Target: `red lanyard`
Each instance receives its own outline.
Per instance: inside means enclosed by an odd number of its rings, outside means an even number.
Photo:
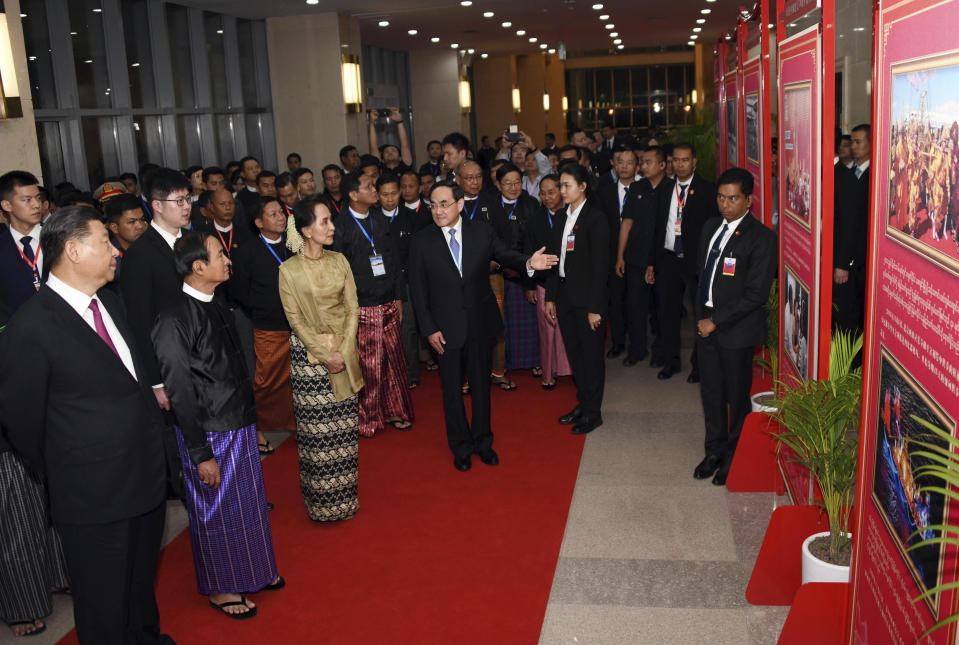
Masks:
[[[214,227],[221,242],[228,256],[229,256],[232,246],[232,242],[234,229],[232,226],[229,233],[229,244],[225,241],[219,229]]]
[[[336,211],[338,216],[341,212],[341,206],[339,206],[334,198],[330,197],[330,202]]]
[[[37,264],[40,257],[40,248],[36,253],[33,261],[32,262],[28,259],[23,250],[19,245],[18,250],[20,254],[23,259],[34,273],[38,272],[37,271]]]
[[[684,207],[685,202],[689,195],[688,190],[689,186],[687,184],[686,189],[681,199],[680,194],[680,186],[678,180],[675,185],[675,189],[677,201],[677,214],[678,218],[682,219],[682,214]]]

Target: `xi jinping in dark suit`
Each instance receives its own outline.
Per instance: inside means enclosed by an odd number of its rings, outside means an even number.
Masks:
[[[749,213],[753,189],[752,175],[742,168],[730,168],[722,174],[717,182],[717,202],[721,217],[711,219],[704,226],[699,243],[699,265],[702,269],[697,298],[698,355],[706,433],[704,459],[694,470],[694,478],[705,479],[715,474],[713,485],[724,485],[745,417],[749,411],[754,349],[765,341],[766,329],[765,305],[777,266],[777,236]]]
[[[530,257],[511,250],[484,221],[463,219],[464,193],[460,185],[443,182],[435,184],[430,194],[433,223],[414,235],[410,247],[409,286],[421,334],[426,337],[438,356],[442,386],[444,411],[448,441],[454,456],[454,466],[461,471],[470,470],[472,453],[477,453],[485,464],[496,465],[499,458],[492,448],[493,436],[490,429],[489,381],[492,340],[504,327],[489,281],[489,262],[493,260],[521,271],[544,270],[556,264],[557,257],[544,255],[542,248]],[[472,387],[472,424],[467,421],[461,390],[464,373]]]
[[[165,514],[165,476],[161,435],[163,423],[131,330],[125,322],[120,301],[105,286],[113,277],[117,252],[95,210],[85,207],[65,207],[49,218],[41,234],[41,250],[49,265],[49,276],[39,292],[19,309],[0,336],[0,412],[11,444],[31,465],[46,475],[51,515],[61,534],[71,582],[78,638],[81,644],[114,645],[173,642],[159,634],[159,620],[153,586]]]

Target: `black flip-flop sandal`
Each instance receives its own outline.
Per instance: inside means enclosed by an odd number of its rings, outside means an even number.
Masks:
[[[517,385],[510,380],[495,380],[491,382],[497,387],[504,391],[512,391],[517,389]]]
[[[246,598],[241,595],[241,599],[238,601],[230,601],[219,604],[209,601],[209,605],[221,613],[232,619],[240,620],[247,619],[257,616],[257,607],[250,608],[246,603]],[[247,607],[248,611],[239,613],[231,613],[225,610],[224,608],[241,605]]]
[[[262,590],[267,591],[277,591],[284,588],[286,585],[285,579],[280,575],[277,580],[274,582],[265,586]]]
[[[34,627],[33,631],[18,635],[14,634],[14,638],[19,638],[33,636],[43,633],[46,628],[46,624],[42,623],[40,626],[36,626],[36,620],[31,621],[15,621],[6,624],[11,628],[11,633],[13,633],[12,627],[22,625],[29,625]]]
[[[395,420],[393,421],[389,421],[388,423],[393,426],[394,429],[401,431],[407,431],[411,429],[413,425],[411,421],[405,420]]]
[[[532,376],[538,378],[543,376],[543,371],[542,367],[535,367],[531,369],[531,372]]]
[[[437,371],[439,368],[438,364],[434,361],[430,360],[425,362],[425,369],[430,372]]]
[[[555,388],[557,384],[557,381],[553,381],[552,383],[541,383],[541,386],[543,390],[551,390]]]
[[[269,441],[263,443],[258,443],[259,453],[264,456],[274,454],[275,448],[271,445]]]

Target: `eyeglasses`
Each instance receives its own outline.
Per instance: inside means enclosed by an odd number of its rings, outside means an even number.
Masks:
[[[433,202],[430,204],[430,208],[433,210],[443,209],[444,210],[452,206],[455,206],[457,202],[453,201],[447,201],[443,200],[445,201]]]
[[[157,201],[169,202],[176,203],[177,206],[182,207],[192,204],[190,197],[179,197],[175,199],[162,199]]]

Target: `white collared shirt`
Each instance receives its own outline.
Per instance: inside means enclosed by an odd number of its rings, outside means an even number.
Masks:
[[[348,207],[350,213],[357,219],[366,219],[369,215],[369,211],[366,213],[361,214],[352,209],[352,207]]]
[[[689,187],[693,178],[691,176],[684,185],[677,180],[674,185],[672,190],[667,223],[665,234],[664,248],[671,251],[674,249],[675,241],[675,225],[679,215],[678,206],[678,194],[677,190],[681,190],[685,186],[684,201],[689,197]]]
[[[43,261],[42,254],[40,250],[39,242],[41,229],[41,224],[37,223],[26,236],[30,236],[29,247],[33,250],[34,258],[36,258],[36,269],[38,274],[42,275],[42,269]],[[16,231],[10,225],[9,230],[14,241],[15,247],[22,252],[23,246],[21,239],[25,236]]]
[[[382,210],[383,214],[391,221],[395,216],[398,212],[398,206],[390,211]]]
[[[870,164],[870,160],[867,160],[861,164],[857,164],[853,162],[852,168],[857,175],[857,180],[869,168]]]
[[[184,281],[182,284],[182,292],[200,301],[209,303],[213,301],[214,295],[204,293],[196,289]]]
[[[620,217],[619,218],[621,223],[622,219],[622,213],[624,206],[625,202],[625,198],[629,188],[629,185],[623,184],[622,181],[617,179],[617,183],[618,205]]]
[[[93,313],[89,306],[92,300],[97,301],[99,310],[106,330],[123,364],[134,379],[138,380],[136,374],[131,352],[129,348],[107,309],[95,294],[92,297],[68,285],[51,272],[47,278],[46,285],[66,302],[83,320],[96,333],[96,327]]]
[[[720,251],[716,261],[716,266],[713,273],[708,292],[708,298],[706,304],[707,307],[713,307],[713,302],[712,289],[716,276],[721,270],[720,262],[721,262],[724,249],[730,239],[739,225],[750,212],[749,211],[738,219],[731,222],[725,222],[727,225],[727,230],[720,244]],[[710,239],[707,249],[712,248],[723,227],[721,224]],[[707,251],[707,261],[708,259],[708,250]]]
[[[182,235],[182,230],[178,230],[176,235],[171,234],[157,225],[155,218],[151,223],[151,227],[155,229],[172,249],[173,249],[175,243]]]
[[[419,209],[422,200],[419,199],[412,203],[406,202],[404,202],[404,204],[408,209],[416,211]]]
[[[463,219],[461,215],[452,227],[448,226],[441,228],[447,245],[450,251],[451,256],[459,270],[462,277],[462,251],[463,253],[462,225]],[[450,230],[455,230],[455,238],[459,245],[458,254],[454,255],[450,243]]]
[[[563,235],[561,239],[561,251],[559,263],[559,275],[562,279],[566,277],[565,270],[565,261],[566,257],[567,241],[574,228],[579,215],[586,202],[585,199],[576,209],[568,212],[564,227]]]
[[[232,223],[228,227],[223,227],[215,223],[214,222],[215,229],[223,233],[227,233],[231,231],[233,227]]]

